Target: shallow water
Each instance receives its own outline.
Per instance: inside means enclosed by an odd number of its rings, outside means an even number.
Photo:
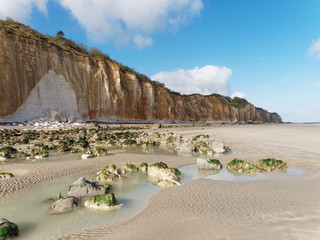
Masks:
[[[147,174],[139,172],[131,174],[119,181],[112,183],[112,187],[111,192],[114,192],[119,203],[124,203],[124,206],[117,210],[111,211],[94,211],[81,207],[74,211],[69,213],[48,215],[48,210],[52,203],[45,203],[44,200],[51,197],[56,197],[60,191],[64,197],[67,193],[68,186],[78,179],[79,177],[84,176],[88,179],[95,179],[96,174],[92,173],[66,177],[38,185],[34,188],[30,189],[26,192],[17,193],[0,205],[0,215],[18,224],[20,231],[20,235],[19,239],[54,239],[66,235],[121,222],[136,215],[144,209],[150,197],[161,190],[161,189],[148,181]],[[248,176],[244,175],[238,176],[232,174],[224,167],[218,172],[210,170],[199,170],[197,165],[191,165],[179,168],[183,175],[182,183],[191,181],[200,178],[228,181],[244,181],[261,180],[265,179],[268,174],[259,173],[255,176]],[[301,174],[301,171],[293,169],[288,169],[287,174]],[[275,174],[271,172],[271,176],[276,176],[280,174],[285,177],[285,172],[280,171]]]

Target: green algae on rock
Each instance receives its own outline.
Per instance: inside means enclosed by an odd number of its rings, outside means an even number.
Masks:
[[[84,205],[88,208],[100,210],[113,210],[118,208],[122,206],[124,204],[118,204],[118,203],[114,195],[114,193],[108,193],[106,194],[93,196],[91,197],[86,201],[85,201]]]
[[[160,162],[148,166],[148,180],[152,182],[159,186],[164,188],[176,185],[180,185],[179,181],[182,179],[182,173],[176,168],[169,168],[166,163]]]
[[[265,171],[270,172],[276,169],[276,168],[280,169],[285,170],[287,169],[287,165],[284,161],[272,158],[268,158],[266,159],[262,159],[257,161],[257,165],[256,165],[258,169]]]
[[[207,160],[202,158],[197,158],[197,164],[200,170],[201,169],[206,169],[219,170],[223,167],[222,166],[219,160],[217,159],[211,159]]]
[[[5,172],[0,172],[0,179],[6,179],[14,177],[15,176],[11,173]]]
[[[235,159],[228,163],[227,168],[227,169],[233,173],[238,174],[255,175],[258,171],[258,170],[254,164],[251,164],[243,160]]]
[[[6,219],[2,218],[0,218],[0,239],[3,240],[12,238],[18,236],[19,232],[18,226],[15,224],[11,222]]]

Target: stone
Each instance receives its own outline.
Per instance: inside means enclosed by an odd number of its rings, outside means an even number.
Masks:
[[[176,151],[182,153],[191,153],[193,150],[193,145],[189,140],[188,142],[184,142],[180,144],[180,145],[176,147]]]
[[[148,163],[144,162],[140,164],[139,171],[143,172],[147,172],[148,168]]]
[[[52,203],[52,205],[49,211],[50,214],[61,213],[68,212],[74,210],[78,205],[78,199],[74,197],[62,197]]]
[[[11,222],[6,219],[2,218],[0,218],[0,238],[1,240],[8,239],[15,237],[17,237],[19,233],[19,230],[17,225]]]
[[[197,164],[200,170],[201,169],[206,169],[219,170],[223,167],[222,166],[219,160],[215,159],[206,160],[206,159],[201,158],[197,158]]]
[[[96,147],[96,152],[98,156],[106,156],[107,154],[107,149],[103,147]]]
[[[119,169],[113,164],[105,167],[103,171],[99,172],[98,173],[97,177],[97,181],[105,182],[106,181],[113,181],[121,179],[123,174],[125,174],[125,169],[123,173],[121,169]]]
[[[114,195],[114,193],[107,193],[109,194],[98,195],[90,197],[84,204],[87,208],[98,210],[113,210],[118,208],[122,206],[124,204],[118,204],[116,199]]]
[[[258,160],[256,165],[258,169],[265,171],[270,172],[276,169],[276,168],[280,169],[285,170],[287,169],[287,165],[286,162],[272,158],[266,158],[268,159],[264,159]]]
[[[258,171],[255,165],[253,164],[251,164],[243,160],[235,159],[228,163],[227,168],[227,169],[233,173],[239,174],[254,175],[258,172]]]
[[[45,158],[49,156],[49,152],[47,151],[41,151],[37,153],[36,153],[35,157],[36,159],[40,159]]]
[[[14,177],[14,175],[12,173],[0,172],[0,179],[8,179]]]
[[[107,190],[106,189],[105,187],[96,182],[87,180],[83,177],[81,177],[71,185],[69,187],[68,192],[68,196],[73,196],[79,198],[83,197],[87,197],[101,194],[105,194]]]
[[[176,185],[180,185],[179,181],[182,179],[182,175],[180,171],[178,169],[174,168],[168,168],[168,167],[165,163],[161,162],[160,163],[156,163],[148,166],[148,176],[150,181],[161,187],[167,187]]]
[[[81,158],[84,159],[92,158],[96,156],[92,151],[88,150],[86,153],[82,154]]]
[[[208,144],[204,141],[199,141],[195,143],[193,147],[193,151],[200,154],[201,155],[211,156],[214,155],[214,151],[209,147],[208,148]]]
[[[122,174],[124,174],[132,172],[138,171],[138,167],[133,164],[130,162],[129,162],[125,164],[121,169]]]
[[[230,151],[231,149],[227,146],[220,140],[215,140],[215,142],[214,140],[210,146],[215,153],[225,153]]]

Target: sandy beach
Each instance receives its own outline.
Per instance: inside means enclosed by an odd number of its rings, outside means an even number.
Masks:
[[[320,140],[320,126],[314,125],[271,124],[269,125],[227,125],[169,129],[169,131],[183,135],[195,135],[204,133],[224,141],[237,154],[229,155],[220,155],[219,160],[225,165],[234,158],[242,159],[253,163],[257,160],[268,157],[285,160],[290,168],[302,170],[302,175],[288,175],[247,182],[231,182],[200,179],[160,191],[150,199],[145,209],[139,215],[119,224],[87,231],[74,235],[64,237],[63,239],[320,239],[320,233]],[[129,160],[134,163],[164,161],[174,168],[196,163],[196,157],[185,157],[165,155],[131,154],[120,152],[112,152],[106,158],[84,161],[50,162],[20,163],[5,165],[0,165],[0,172],[11,172],[17,177],[0,181],[0,198],[5,199],[15,192],[27,190],[38,183],[78,173],[99,170],[109,163],[123,164]],[[160,131],[168,131],[167,128]]]

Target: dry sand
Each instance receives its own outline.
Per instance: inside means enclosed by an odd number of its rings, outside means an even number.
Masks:
[[[235,157],[252,162],[265,157],[273,157],[285,160],[291,168],[303,170],[304,174],[297,176],[289,176],[249,182],[230,182],[201,179],[164,190],[153,196],[146,207],[140,214],[125,222],[109,227],[101,228],[66,237],[63,239],[233,239],[320,239],[320,126],[283,125],[251,125],[169,129],[170,132],[178,132],[186,135],[203,133],[212,135],[219,139],[223,139],[238,155],[224,155],[219,158],[224,165]],[[11,191],[25,188],[39,182],[75,173],[96,170],[111,162],[122,164],[130,158],[132,162],[146,162],[164,161],[173,166],[181,166],[187,164],[195,163],[195,158],[136,154],[122,154],[113,154],[107,158],[95,161],[90,160],[65,162],[62,167],[61,163],[35,163],[0,166],[0,171],[12,171],[20,176],[14,179],[0,181],[0,188],[3,196],[10,196],[3,191]]]

